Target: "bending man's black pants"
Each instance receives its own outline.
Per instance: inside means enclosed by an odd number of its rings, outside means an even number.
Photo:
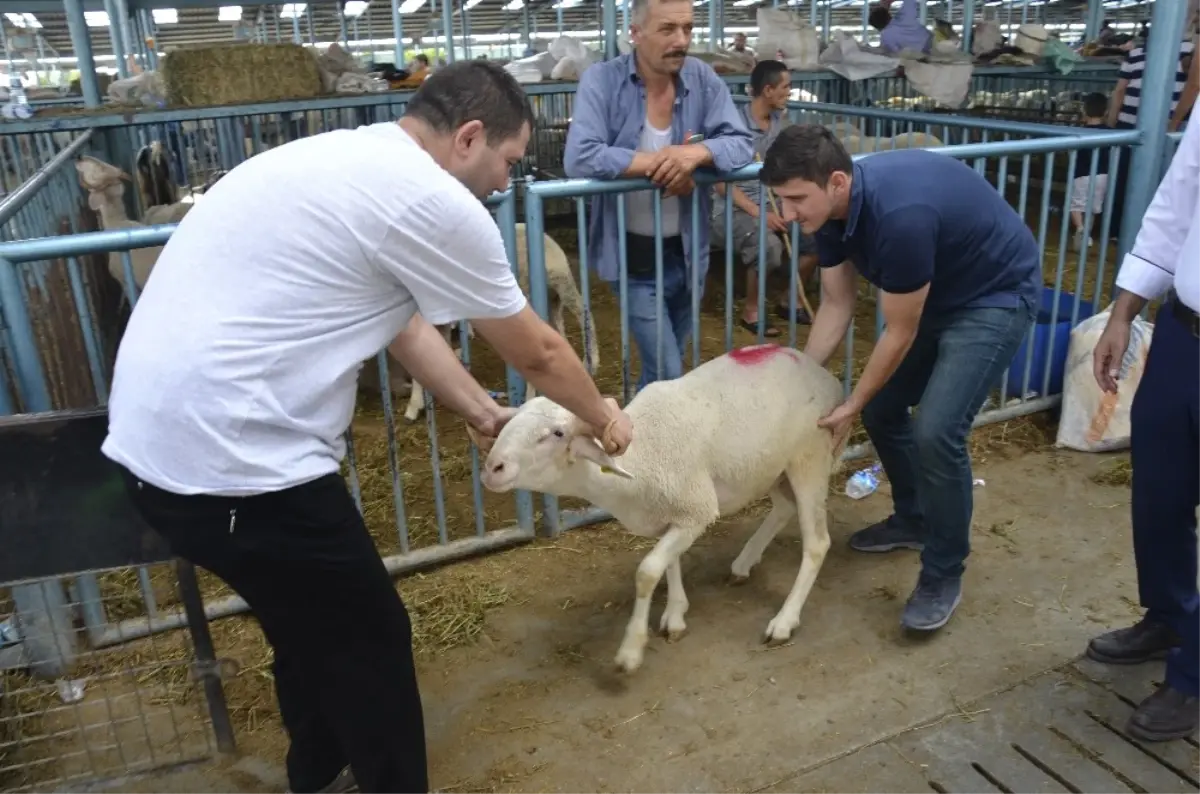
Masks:
[[[250,497],[182,496],[163,491],[122,470],[130,498],[149,525],[164,536],[175,554],[219,576],[247,602],[273,649],[276,689],[282,718],[291,740],[286,763],[290,787],[294,792],[314,792],[330,783],[348,763],[362,792],[428,792],[428,779],[423,717],[412,652],[410,619],[341,477],[335,474],[283,491]]]

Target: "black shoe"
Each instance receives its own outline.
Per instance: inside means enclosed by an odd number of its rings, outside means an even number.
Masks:
[[[922,528],[913,526],[893,514],[886,519],[852,534],[849,539],[849,545],[851,549],[862,552],[882,553],[900,549],[922,550],[924,546],[924,532]]]
[[[1184,738],[1196,731],[1200,715],[1200,705],[1196,696],[1190,696],[1163,684],[1140,704],[1131,716],[1126,726],[1126,732],[1132,737],[1151,742],[1159,742]]]
[[[953,613],[962,600],[962,578],[944,578],[921,572],[917,586],[905,606],[901,621],[904,628],[915,631],[929,632],[939,629],[948,623]]]
[[[1133,626],[1112,631],[1092,639],[1087,648],[1086,655],[1093,660],[1108,664],[1137,664],[1165,658],[1169,651],[1180,642],[1174,632],[1164,624],[1144,618]]]

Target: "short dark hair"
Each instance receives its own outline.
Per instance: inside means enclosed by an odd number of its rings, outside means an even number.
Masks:
[[[750,90],[752,96],[759,96],[766,87],[772,86],[778,81],[780,76],[789,72],[788,66],[779,60],[765,59],[757,62],[750,76]]]
[[[534,117],[528,95],[512,75],[494,62],[471,59],[456,62],[435,70],[421,85],[411,98],[404,115],[421,120],[440,133],[452,133],[466,123],[477,120],[483,123],[487,142],[493,145],[518,135],[524,125],[534,126]]]
[[[423,53],[417,53],[414,57],[413,61],[418,61],[425,64],[427,67],[429,64],[429,59],[427,55]]]
[[[871,9],[868,18],[868,22],[874,29],[882,31],[891,21],[891,14],[887,8],[880,6],[876,6]]]
[[[1092,92],[1084,96],[1083,101],[1083,113],[1085,117],[1092,118],[1098,118],[1102,117],[1106,114],[1108,103],[1108,99],[1103,93],[1097,92]]]
[[[800,179],[824,187],[833,173],[839,171],[852,174],[853,162],[845,148],[829,129],[817,124],[796,124],[785,127],[768,149],[760,173],[760,180],[768,186],[777,187],[793,179]]]

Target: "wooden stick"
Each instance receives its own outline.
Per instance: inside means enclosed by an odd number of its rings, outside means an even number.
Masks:
[[[799,290],[799,296],[803,305],[804,310],[807,312],[811,322],[815,317],[815,313],[810,304],[805,293],[805,286],[801,280],[798,284]],[[775,194],[771,188],[767,187],[767,193],[772,212],[782,217],[779,212],[776,203]],[[793,258],[790,236],[785,234],[784,238],[784,242],[789,261]]]

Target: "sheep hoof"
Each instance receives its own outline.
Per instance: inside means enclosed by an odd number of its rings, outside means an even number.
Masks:
[[[749,575],[742,575],[731,572],[728,576],[726,582],[728,586],[739,586],[744,584],[749,580]]]
[[[642,660],[642,652],[629,649],[621,649],[615,658],[614,663],[618,671],[628,674],[632,674],[641,666]]]
[[[687,632],[687,626],[681,617],[673,620],[669,619],[665,613],[660,624],[660,634],[664,636],[669,643],[673,643],[682,639]]]
[[[774,618],[768,625],[764,634],[762,641],[765,644],[773,646],[783,644],[791,640],[792,635],[797,625],[786,622],[778,618]]]
[[[674,629],[668,628],[664,630],[664,634],[668,643],[675,643],[684,637],[687,632],[687,627]]]

